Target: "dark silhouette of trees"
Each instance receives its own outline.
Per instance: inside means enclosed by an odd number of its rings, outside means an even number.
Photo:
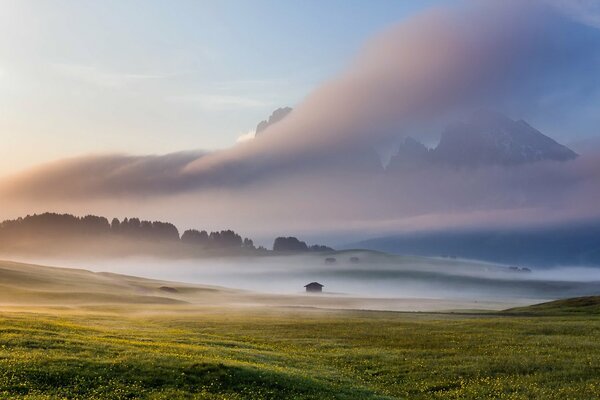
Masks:
[[[120,223],[118,219],[114,218],[111,224],[111,233],[116,234],[120,234],[131,238],[151,240],[159,240],[176,241],[180,239],[178,230],[173,224],[164,222],[156,221],[152,222],[147,220],[141,220],[138,218],[126,218]]]
[[[181,238],[182,242],[187,244],[201,246],[205,247],[208,246],[209,240],[209,235],[205,230],[199,231],[195,229],[189,229],[184,232]]]
[[[171,223],[156,221],[151,223],[149,234],[154,236],[155,238],[163,240],[177,241],[180,240],[179,233],[178,229]]]
[[[80,226],[82,230],[86,233],[91,234],[103,233],[104,234],[110,232],[110,226],[107,218],[91,215],[87,215],[80,219],[76,224]]]
[[[104,217],[89,215],[78,217],[68,214],[45,213],[31,215],[13,220],[8,220],[0,223],[0,234],[9,235],[26,235],[33,236],[42,235],[46,236],[93,235],[123,235],[130,238],[160,240],[179,240],[179,233],[176,227],[170,223],[155,221],[142,221],[138,218],[125,218],[121,223],[116,217],[109,223],[108,219]]]
[[[318,252],[333,251],[333,249],[329,247],[321,245],[317,245],[307,246],[306,242],[300,240],[295,237],[279,237],[275,239],[273,246],[273,251],[278,252],[306,252],[311,251]]]
[[[242,246],[245,249],[255,250],[256,249],[254,245],[253,240],[248,238],[244,238]]]
[[[25,243],[31,240],[55,241],[60,240],[67,240],[62,243],[71,243],[71,239],[79,239],[83,237],[93,240],[103,238],[113,238],[143,242],[157,242],[186,244],[186,250],[194,248],[232,252],[239,252],[265,255],[270,252],[262,246],[256,247],[252,239],[242,237],[232,230],[224,230],[209,232],[202,230],[190,229],[185,231],[180,238],[178,229],[173,224],[166,222],[141,220],[137,217],[120,219],[114,218],[110,221],[105,217],[90,215],[79,217],[68,214],[42,213],[0,222],[0,244],[7,244],[11,241],[25,239]],[[273,250],[279,252],[331,251],[329,247],[318,245],[310,246],[294,237],[279,237],[274,241]],[[148,247],[138,247],[138,249],[148,249]]]
[[[308,245],[303,241],[301,241],[295,237],[277,237],[274,242],[273,247],[273,251],[278,252],[304,252],[308,251]]]
[[[255,248],[253,251],[254,254],[260,255],[264,256],[270,254],[270,250],[269,250],[263,246],[257,246],[259,247],[255,247]]]
[[[205,231],[200,231],[193,229],[184,231],[180,241],[187,244],[209,248],[234,249],[256,250],[256,249],[252,240],[248,238],[243,239],[240,235],[231,230],[225,230],[212,232],[209,234]]]
[[[334,251],[334,249],[330,247],[323,245],[311,245],[309,248],[310,251],[319,252],[323,252]]]
[[[19,218],[15,220],[8,220],[0,223],[0,233],[9,233],[16,236],[28,235],[33,236],[43,236],[50,237],[54,236],[106,234],[110,233],[110,227],[107,218],[90,215],[81,218],[68,214],[45,213],[41,214],[28,215],[23,218]]]
[[[242,237],[231,230],[223,230],[219,232],[211,232],[209,236],[209,241],[212,246],[218,248],[241,248],[242,244]]]

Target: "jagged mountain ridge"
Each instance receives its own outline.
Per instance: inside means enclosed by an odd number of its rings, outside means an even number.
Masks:
[[[500,113],[487,110],[478,110],[467,121],[450,124],[442,133],[439,143],[436,147],[430,148],[411,137],[405,138],[398,148],[396,153],[390,160],[387,169],[391,171],[434,165],[442,165],[460,167],[473,167],[485,165],[516,165],[544,161],[568,161],[576,158],[578,154],[537,130],[523,120],[515,121]],[[373,149],[368,149],[360,154],[345,158],[346,163],[365,164],[370,171],[380,169],[380,163],[372,160],[378,158]],[[275,110],[268,119],[260,122],[255,130],[257,135],[285,118],[293,109],[289,107],[283,107]],[[366,157],[368,162],[362,159]]]
[[[550,160],[555,161],[566,161],[574,159],[578,156],[575,152],[532,127],[523,120],[515,121],[499,113],[488,111],[477,111],[468,121],[451,124],[443,131],[439,144],[434,148],[430,149],[414,139],[409,137],[402,142],[396,154],[391,160],[388,168],[393,169],[430,164],[439,164],[455,166],[500,165],[517,165],[527,163]]]
[[[282,107],[273,111],[269,118],[258,123],[254,133],[257,135],[259,135],[269,127],[284,119],[293,109],[290,107]]]

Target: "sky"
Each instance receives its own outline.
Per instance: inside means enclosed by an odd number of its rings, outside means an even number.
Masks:
[[[312,1],[300,2],[251,1],[198,2],[107,1],[65,2],[0,1],[0,132],[2,136],[0,192],[2,218],[47,211],[173,221],[181,228],[234,229],[255,238],[294,234],[325,238],[330,242],[403,231],[528,226],[570,223],[600,219],[600,45],[600,5],[594,1],[489,1],[415,2]],[[434,147],[446,125],[468,120],[475,110],[501,112],[514,121],[521,120],[580,153],[575,159],[461,166],[430,164],[396,170],[386,169],[386,161],[408,136]],[[293,112],[253,139],[238,142],[276,107],[293,106]],[[540,155],[539,142],[522,150]],[[513,148],[500,140],[501,148]]]
[[[182,1],[130,0],[125,1],[27,0],[1,0],[0,5],[0,140],[0,171],[8,173],[45,161],[82,154],[121,152],[139,154],[156,154],[195,149],[211,150],[230,146],[278,107],[295,105],[322,82],[343,68],[371,35],[439,1],[400,2],[384,0],[370,3],[346,0],[286,2],[268,0]]]

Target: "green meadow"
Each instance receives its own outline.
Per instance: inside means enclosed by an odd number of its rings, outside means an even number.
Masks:
[[[372,303],[341,296],[269,295],[209,286],[152,280],[138,277],[0,261],[0,399],[399,399],[588,399],[600,397],[600,297],[587,297],[501,311],[423,312],[360,311],[342,310]]]
[[[456,314],[332,311],[289,308],[179,308],[175,306],[154,307],[113,305],[70,308],[5,309],[0,315],[0,397],[31,399],[135,399],[469,399],[591,399],[600,396],[600,319],[597,315],[497,314]]]

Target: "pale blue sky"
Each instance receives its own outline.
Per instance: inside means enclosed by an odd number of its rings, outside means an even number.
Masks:
[[[75,155],[102,152],[161,153],[192,149],[215,149],[229,146],[277,107],[296,104],[317,85],[338,72],[369,37],[390,25],[441,1],[371,1],[345,0],[275,1],[271,0],[167,1],[132,0],[126,1],[60,1],[0,0],[0,168],[6,173],[44,161]]]

